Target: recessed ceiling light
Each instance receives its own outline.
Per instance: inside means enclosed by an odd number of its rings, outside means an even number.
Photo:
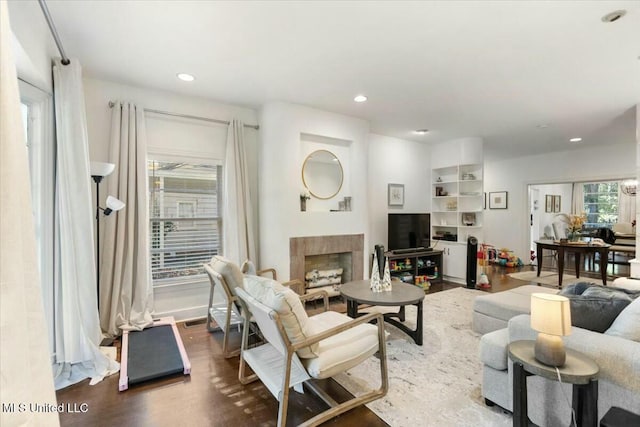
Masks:
[[[354,101],[360,103],[367,101],[367,96],[361,94],[354,97]]]
[[[582,138],[580,137],[577,137],[569,139],[570,142],[581,142],[582,140]]]
[[[415,134],[422,135],[424,135],[426,134],[430,131],[427,129],[419,129],[412,132]]]
[[[616,21],[626,15],[626,10],[618,10],[613,12],[609,13],[601,18],[602,21],[606,23],[611,23]]]
[[[187,82],[191,82],[195,80],[195,78],[193,75],[186,73],[178,73],[177,76],[180,80]]]
[[[539,124],[535,126],[539,129],[545,129],[549,127],[549,125],[547,124]]]

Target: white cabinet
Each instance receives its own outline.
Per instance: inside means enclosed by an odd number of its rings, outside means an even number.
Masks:
[[[442,273],[445,279],[456,282],[460,282],[464,283],[466,279],[466,242],[465,244],[453,242],[447,242],[442,240],[440,241],[433,242],[433,247],[435,244],[435,249],[443,251],[442,266]]]

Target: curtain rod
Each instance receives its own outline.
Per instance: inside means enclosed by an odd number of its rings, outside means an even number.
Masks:
[[[64,65],[70,65],[70,60],[66,55],[52,18],[46,5],[45,0],[38,0],[52,35],[62,58],[61,63]]]
[[[229,125],[229,121],[204,117],[184,114],[175,113],[157,110],[152,109],[144,108],[145,113],[146,112],[165,115],[171,116],[198,120],[216,123],[222,124]],[[259,130],[259,125],[244,124],[244,127],[246,127],[254,129]],[[111,108],[116,104],[112,101],[108,101],[109,108]]]

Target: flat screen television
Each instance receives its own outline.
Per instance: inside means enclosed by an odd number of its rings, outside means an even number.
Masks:
[[[430,214],[426,213],[415,213],[411,214],[405,213],[388,213],[388,250],[397,250],[418,248],[422,247],[427,248],[430,246]]]

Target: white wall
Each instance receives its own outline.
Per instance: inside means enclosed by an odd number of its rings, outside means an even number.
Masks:
[[[551,232],[553,232],[552,225],[557,213],[545,211],[546,205],[546,195],[560,196],[561,200],[560,213],[570,214],[571,210],[573,187],[572,183],[565,183],[563,184],[553,184],[535,185],[531,187],[538,190],[537,204],[538,208],[534,214],[534,225],[538,225],[537,230],[533,230],[533,237],[536,239],[544,235],[545,227],[550,227]],[[535,246],[531,249],[536,249]]]
[[[594,180],[605,180],[631,176],[635,176],[636,166],[634,140],[616,144],[607,143],[600,146],[524,157],[485,163],[485,192],[508,191],[508,210],[486,210],[484,230],[485,242],[496,246],[510,248],[524,261],[529,259],[528,241],[529,237],[528,184],[554,183]],[[563,204],[564,212],[568,210],[563,196]],[[541,206],[544,208],[544,199]]]
[[[200,98],[184,96],[168,92],[131,86],[90,78],[84,78],[84,87],[91,160],[108,161],[111,113],[108,103],[116,100],[129,101],[151,109],[225,120],[237,118],[248,124],[257,124],[257,112],[251,109],[216,102]],[[149,151],[156,153],[162,152],[172,155],[184,157],[202,156],[206,158],[224,160],[227,129],[227,125],[147,113],[146,115]],[[208,302],[209,282],[205,281],[192,284],[154,288],[155,310],[156,315],[173,315],[177,320],[181,320],[206,315],[206,306]],[[258,131],[245,127],[245,136],[250,174],[254,218],[258,217],[258,146]],[[257,231],[257,219],[254,225]]]
[[[431,208],[430,190],[431,186],[430,159],[431,150],[429,144],[404,140],[375,134],[369,134],[369,175],[368,179],[370,232],[369,237],[371,245],[382,244],[388,249],[388,213],[425,213],[430,212]],[[403,207],[388,207],[387,191],[389,183],[403,184],[405,192],[405,202]]]
[[[363,120],[298,105],[280,102],[265,104],[261,111],[259,190],[260,218],[260,266],[276,268],[279,279],[287,280],[290,274],[289,255],[289,241],[291,237],[354,234],[365,233],[365,253],[369,245],[369,226],[367,169],[369,124]],[[322,202],[323,211],[315,204],[319,201],[312,199],[307,202],[308,212],[300,212],[299,193],[304,189],[301,174],[302,165],[310,148],[308,135],[313,135],[314,149],[323,147],[332,152],[332,145],[328,142],[322,143],[323,139],[331,138],[347,142],[348,149],[342,152],[340,160],[343,165],[349,193],[345,195],[344,190],[328,202]],[[336,209],[343,196],[352,196],[352,212],[330,212],[327,203],[333,203]]]
[[[26,55],[17,57],[19,77],[48,91],[52,91],[52,73],[51,68],[52,58],[60,57],[39,5],[37,1],[9,1],[8,6],[11,29]]]

